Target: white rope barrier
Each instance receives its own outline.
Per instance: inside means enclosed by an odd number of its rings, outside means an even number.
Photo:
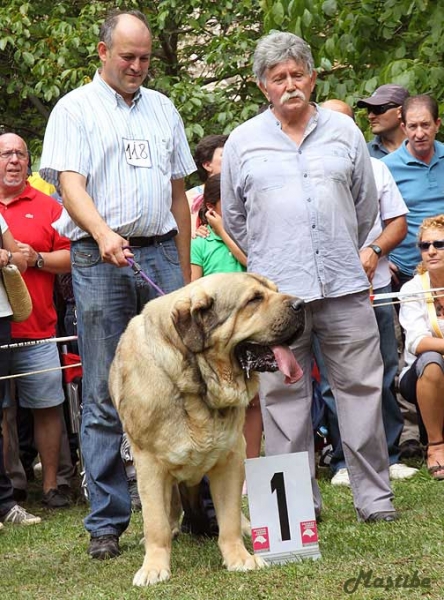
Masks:
[[[380,302],[373,304],[374,308],[390,305],[399,304],[406,302],[415,302],[430,292],[435,294],[435,298],[444,297],[444,288],[433,288],[429,290],[412,291],[407,293],[397,292],[374,294],[370,294],[372,301],[378,300],[391,300],[388,302]],[[0,350],[12,349],[16,348],[27,347],[45,343],[62,343],[78,340],[77,336],[67,336],[58,338],[54,337],[38,340],[33,340],[22,342],[18,342],[4,345],[0,345]],[[60,370],[83,366],[81,362],[78,363],[23,373],[5,376],[1,376],[0,380],[11,379]]]
[[[33,346],[45,343],[61,343],[73,341],[77,341],[78,337],[76,336],[66,336],[64,337],[54,337],[37,340],[33,340],[2,345],[0,345],[0,350],[3,350]],[[0,376],[0,381],[3,380],[24,377],[36,374],[41,374],[49,372],[68,369],[82,366],[82,362],[77,362],[77,363],[66,365],[28,372],[4,376]]]
[[[0,376],[0,380],[12,379],[22,377],[30,376],[30,375],[46,373],[48,372],[62,370],[70,368],[79,367],[83,366],[81,362],[73,364],[50,368],[23,373],[5,376]]]
[[[395,292],[376,294],[371,294],[373,300],[399,298],[402,303],[402,297],[408,297],[417,295],[421,296],[426,294],[430,292],[432,293],[437,292],[443,292],[435,297],[442,297],[444,294],[444,288],[440,287],[441,288],[432,288],[428,290],[423,290],[407,292]]]
[[[32,340],[14,343],[2,345],[0,345],[0,350],[18,348],[32,346],[41,344],[46,343],[55,343],[62,342],[75,341],[79,338],[76,336],[68,336],[62,337],[57,338],[53,337],[44,339],[36,340]]]

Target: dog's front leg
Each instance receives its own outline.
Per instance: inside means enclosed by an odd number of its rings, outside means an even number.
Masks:
[[[171,574],[170,568],[171,540],[170,510],[172,487],[172,478],[150,453],[141,450],[133,446],[134,457],[136,466],[139,494],[141,499],[144,527],[145,549],[145,555],[142,567],[136,573],[133,580],[133,586],[144,586],[168,580]]]
[[[241,499],[244,476],[243,452],[244,444],[242,439],[238,449],[233,452],[226,461],[215,466],[208,474],[211,492],[216,511],[219,528],[219,535],[218,544],[222,554],[224,563],[228,570],[243,571],[257,569],[268,566],[260,556],[250,554],[245,547],[242,536],[241,525]]]

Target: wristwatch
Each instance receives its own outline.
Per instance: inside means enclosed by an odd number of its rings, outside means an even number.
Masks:
[[[381,257],[382,253],[382,250],[378,245],[374,244],[370,244],[369,247],[370,248],[373,250],[378,257],[378,258]]]
[[[42,269],[44,266],[44,260],[40,253],[37,253],[37,259],[35,263],[34,267],[38,269]]]

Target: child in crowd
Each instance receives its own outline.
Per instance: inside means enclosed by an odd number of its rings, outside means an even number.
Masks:
[[[204,191],[202,204],[199,210],[200,222],[208,227],[209,233],[206,237],[197,237],[192,240],[191,247],[191,258],[192,280],[214,273],[225,273],[245,271],[247,262],[246,256],[225,231],[222,223],[220,195],[220,173],[208,178]],[[247,458],[255,458],[259,456],[262,436],[262,420],[259,399],[256,395],[252,400],[247,410],[244,434],[246,441],[246,452]]]

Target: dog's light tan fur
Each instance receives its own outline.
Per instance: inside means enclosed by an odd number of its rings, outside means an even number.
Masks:
[[[228,570],[244,570],[260,568],[266,563],[259,557],[250,555],[245,548],[241,534],[241,491],[244,475],[245,444],[242,433],[246,407],[258,389],[258,377],[256,373],[247,378],[234,355],[236,345],[246,340],[266,345],[282,340],[294,326],[294,311],[291,307],[292,297],[277,293],[277,289],[270,281],[256,275],[238,273],[230,275],[212,275],[201,279],[177,291],[149,303],[140,315],[133,319],[120,340],[110,374],[110,392],[132,445],[143,512],[146,555],[142,566],[134,577],[133,585],[146,585],[169,579],[170,573],[171,530],[177,531],[177,515],[170,514],[172,487],[175,482],[185,482],[189,485],[196,485],[204,474],[208,474],[219,526],[219,546]]]

